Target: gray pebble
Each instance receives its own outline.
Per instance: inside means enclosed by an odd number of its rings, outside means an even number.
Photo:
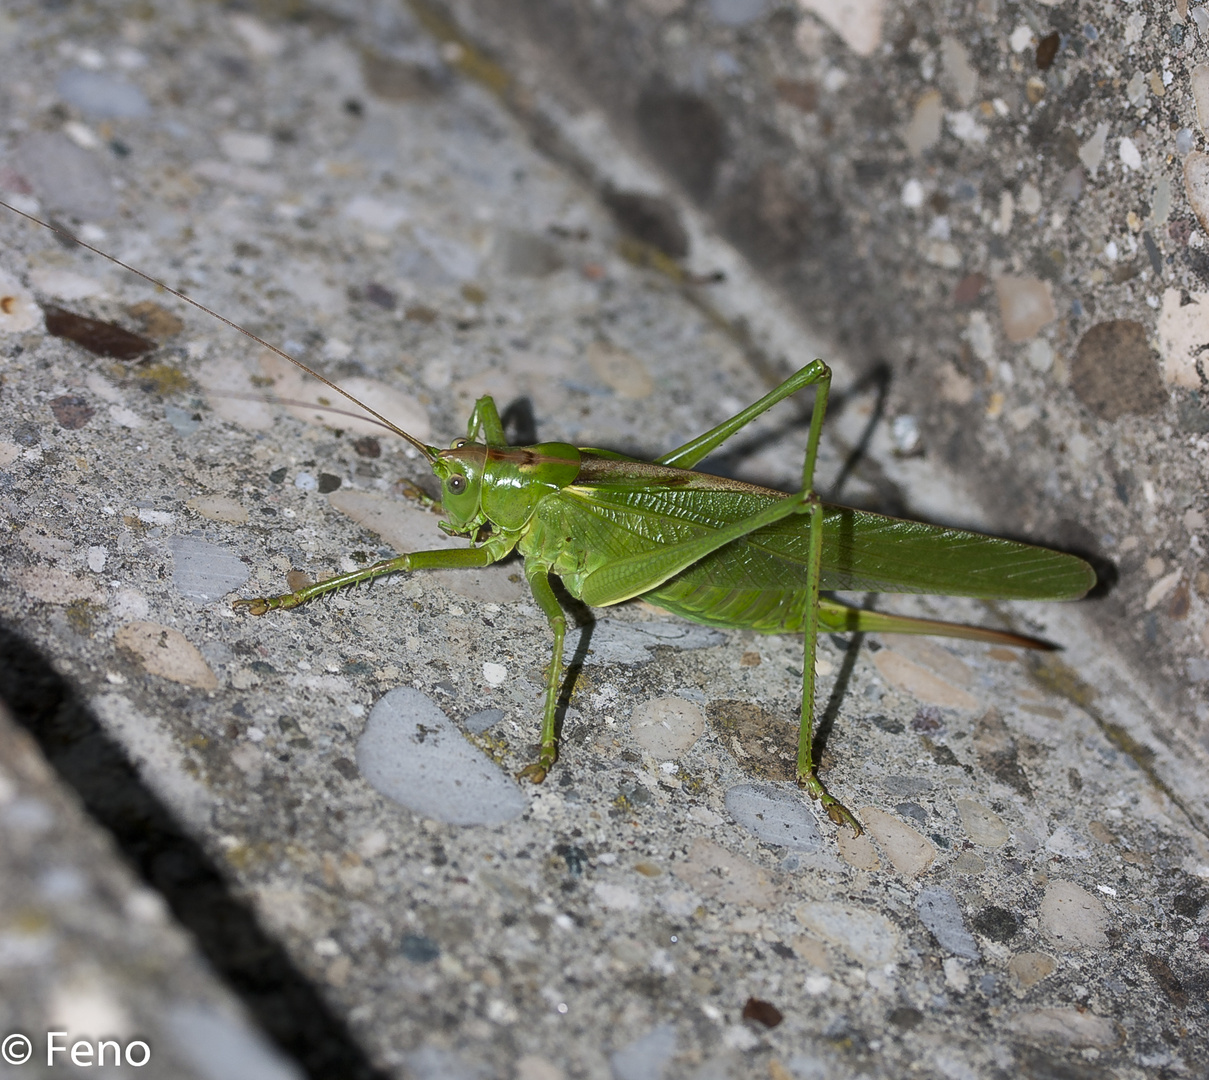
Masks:
[[[194,600],[209,601],[217,600],[241,587],[249,577],[249,568],[227,547],[192,536],[176,536],[170,542],[174,562],[172,583],[181,594]]]
[[[53,903],[64,903],[78,900],[87,895],[89,888],[89,881],[83,872],[75,866],[61,865],[51,867],[38,876],[37,884],[39,892],[44,899]]]
[[[14,157],[18,169],[29,180],[38,198],[50,209],[92,221],[104,220],[117,212],[117,204],[113,189],[99,156],[82,148],[61,133],[36,131],[23,138]]]
[[[614,1080],[661,1080],[668,1064],[676,1051],[677,1039],[675,1027],[668,1022],[660,1025],[611,1056],[610,1062]]]
[[[469,281],[478,275],[481,260],[472,248],[458,241],[420,225],[413,227],[413,234],[421,247],[453,281]]]
[[[500,824],[520,816],[528,807],[527,799],[516,782],[467,741],[435,703],[420,691],[402,686],[389,692],[375,704],[357,747],[356,760],[364,779],[379,793],[421,815],[453,824]]]
[[[798,921],[825,940],[839,947],[855,962],[866,968],[880,967],[894,961],[899,954],[900,936],[894,923],[881,914],[853,905],[849,899],[842,902],[831,901],[811,902],[799,906],[794,913]]]
[[[30,797],[21,797],[10,802],[0,813],[0,822],[9,830],[30,836],[38,836],[48,831],[54,825],[54,814],[51,808],[41,799]]]
[[[725,801],[727,809],[736,822],[764,841],[799,851],[816,852],[822,849],[822,839],[814,815],[799,791],[777,788],[770,785],[743,784],[732,787],[726,792]]]
[[[302,1072],[241,1019],[208,1006],[190,1003],[175,1005],[167,1015],[167,1027],[174,1044],[198,1075],[208,1080],[227,1080],[232,1077],[239,1077],[243,1080],[302,1080]]]
[[[101,119],[110,118],[140,118],[150,113],[150,106],[142,91],[133,85],[106,73],[73,68],[61,74],[56,83],[56,90],[63,99],[89,116]]]
[[[502,709],[495,708],[482,710],[466,717],[461,726],[467,731],[473,734],[480,734],[488,730],[505,717]]]
[[[493,256],[505,273],[523,276],[544,277],[560,269],[564,263],[557,247],[543,236],[514,229],[503,229],[496,233]]]
[[[768,0],[708,0],[707,8],[714,21],[725,26],[737,27],[751,23],[763,16],[768,8]]]
[[[886,776],[879,779],[880,786],[890,794],[909,797],[922,795],[929,791],[933,786],[930,781],[916,777],[906,776]]]
[[[591,661],[603,663],[633,664],[649,662],[652,658],[651,649],[663,645],[684,649],[699,649],[719,644],[725,640],[724,635],[719,631],[685,622],[655,622],[631,623],[614,620],[600,620],[592,628],[588,645]],[[568,628],[565,649],[567,657],[574,655],[585,627]]]
[[[924,888],[918,895],[916,905],[921,920],[943,949],[954,955],[973,960],[979,960],[981,955],[973,937],[965,927],[958,901],[950,891],[937,888]]]
[[[480,1066],[466,1061],[455,1052],[436,1047],[427,1046],[405,1054],[408,1069],[406,1074],[418,1080],[487,1080],[488,1072]]]
[[[838,1076],[843,1076],[844,1072],[836,1061],[829,1057],[815,1056],[813,1053],[809,1055],[803,1054],[796,1055],[790,1059],[788,1065],[791,1075],[797,1080],[834,1080]]]
[[[200,427],[200,421],[197,417],[196,410],[186,409],[168,403],[165,407],[165,418],[179,436],[183,438],[190,436]]]

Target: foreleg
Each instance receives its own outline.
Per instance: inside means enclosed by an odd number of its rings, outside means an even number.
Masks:
[[[233,606],[247,610],[254,615],[262,615],[271,610],[295,608],[309,601],[342,588],[370,581],[389,574],[425,569],[472,569],[487,566],[501,557],[485,547],[460,549],[439,549],[403,554],[356,571],[339,575],[292,592],[269,597],[236,600]]]

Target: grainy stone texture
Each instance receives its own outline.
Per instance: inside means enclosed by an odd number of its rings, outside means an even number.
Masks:
[[[1060,660],[958,643],[820,641],[821,700],[830,703],[823,775],[868,826],[863,838],[840,834],[792,784],[801,642],[682,625],[638,602],[567,638],[575,666],[558,765],[508,821],[461,826],[409,811],[365,782],[357,751],[375,705],[400,686],[435,720],[408,729],[421,787],[453,737],[477,747],[463,781],[473,803],[533,759],[549,633],[514,561],[482,575],[415,575],[256,620],[229,601],[365,565],[401,544],[441,544],[436,518],[414,494],[431,479],[399,440],[330,410],[261,348],[99,259],[13,217],[0,217],[7,302],[0,305],[0,514],[3,518],[1,692],[70,788],[121,851],[198,943],[227,989],[192,993],[169,1017],[160,972],[202,980],[172,927],[149,933],[72,900],[98,986],[147,1024],[165,1058],[224,1040],[219,1069],[291,1068],[315,1077],[899,1077],[905,1075],[1143,1078],[1204,1072],[1209,936],[1205,770],[1186,722],[1161,712],[1075,611],[882,598],[889,607],[958,620],[1012,625],[1065,643]],[[780,368],[832,353],[594,112],[575,110],[539,62],[493,61],[451,25],[391,4],[230,8],[154,1],[134,8],[33,5],[5,10],[0,179],[5,198],[57,220],[363,392],[442,444],[462,435],[474,399],[493,393],[519,437],[566,439],[649,455],[679,444],[759,396]],[[1146,464],[1160,434],[1126,414],[1114,422],[1140,449],[1099,487],[1112,432],[1071,418],[1070,359],[1084,329],[1109,317],[1153,326],[1142,296],[1146,229],[1117,236],[1117,263],[1077,246],[1079,273],[1137,265],[1093,317],[1073,314],[1067,273],[1030,263],[1029,230],[1103,211],[1143,182],[1118,129],[1080,156],[1100,122],[1092,90],[1052,129],[1037,104],[1078,86],[1084,23],[1124,34],[1158,16],[1141,2],[1105,20],[1092,5],[1062,32],[1047,69],[1033,59],[1067,4],[1029,12],[989,3],[937,29],[925,8],[840,4],[787,4],[647,2],[560,7],[569,41],[610,19],[634,22],[636,134],[768,272],[792,283],[856,372],[880,342],[896,366],[918,356],[917,385],[895,384],[897,425],[876,423],[874,382],[837,401],[820,467],[826,488],[867,435],[875,458],[846,481],[845,500],[977,515],[934,459],[970,454],[1017,505],[1011,531],[1046,537],[1058,499],[1100,539],[1119,484],[1111,554],[1129,554],[1121,600],[1153,615],[1155,656],[1171,623],[1199,633],[1204,603],[1191,557],[1154,539],[1169,509],[1189,535],[1205,526],[1200,502],[1174,499],[1199,449],[1173,441],[1170,474]],[[77,954],[26,947],[71,888],[7,846],[0,886],[0,978],[5,988],[70,982]],[[788,407],[756,427],[720,468],[784,487],[796,482],[805,434]],[[996,282],[1009,275],[1046,282],[1057,314],[1031,343],[1005,344]],[[1071,156],[1066,170],[979,171],[989,148],[1018,137]],[[899,120],[935,80],[945,111],[937,133],[925,108],[909,165],[893,168]],[[1046,472],[1025,452],[1009,484],[1006,456],[1054,423],[1069,443]],[[787,131],[831,177],[750,152],[754,140]],[[29,843],[46,817],[0,786],[0,824]],[[620,233],[618,218],[673,246],[687,235],[690,271]],[[45,1027],[59,999],[39,989],[5,1019]],[[579,71],[590,87],[617,77],[607,34]],[[261,1030],[251,1041],[220,1018],[232,993]],[[1156,163],[1158,137],[1129,128],[1132,151]],[[80,874],[110,866],[108,853],[80,846]],[[767,102],[752,59],[772,48]],[[938,388],[950,416],[912,411]],[[120,324],[140,348],[78,319]],[[862,155],[815,153],[835,138]],[[768,123],[735,122],[760,105]]]

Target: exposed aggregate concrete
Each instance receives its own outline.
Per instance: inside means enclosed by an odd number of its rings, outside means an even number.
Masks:
[[[532,756],[549,634],[514,561],[475,575],[414,575],[255,620],[229,602],[367,563],[403,544],[441,544],[435,518],[414,495],[425,469],[398,439],[314,406],[318,398],[263,350],[102,261],[12,217],[0,219],[10,294],[0,360],[0,511],[5,521],[2,618],[86,702],[103,736],[126,757],[125,784],[166,811],[223,877],[190,915],[190,892],[86,798],[270,1037],[311,1075],[586,1077],[899,1076],[1143,1077],[1205,1073],[1209,855],[1194,756],[1154,741],[1149,701],[1074,614],[1025,605],[998,612],[968,601],[881,600],[887,607],[976,623],[1003,621],[1069,645],[1061,660],[947,641],[820,641],[821,700],[835,699],[823,773],[868,831],[838,833],[791,784],[801,643],[680,625],[639,603],[619,607],[570,645],[578,661],[557,768],[514,817],[474,826],[413,813],[365,774],[363,742],[372,711],[401,687],[449,719],[435,739],[414,725],[390,753],[410,756],[422,787],[457,724],[475,750],[461,806],[481,809]],[[733,254],[718,290],[636,259],[609,210],[589,187],[539,152],[495,94],[501,72],[467,45],[431,37],[405,7],[301,8],[295,17],[167,2],[129,10],[24,8],[4,23],[6,123],[0,169],[5,195],[207,303],[444,443],[462,434],[474,398],[489,392],[540,436],[655,455],[718,422],[766,388],[725,314],[753,305],[775,314],[750,334],[783,341],[778,304]],[[879,423],[873,445],[884,464],[851,477],[845,499],[875,501],[890,484],[940,503],[920,457],[893,458],[912,430]],[[265,962],[273,980],[318,994],[288,1022],[250,977],[261,954],[221,938],[219,912],[251,909],[282,956]],[[805,432],[774,414],[754,431],[755,452],[726,464],[745,476],[792,486]],[[829,484],[875,414],[872,386],[838,402],[821,467]],[[93,352],[98,331],[52,314],[52,304],[148,339],[152,351],[127,361]],[[18,715],[72,784],[82,781],[33,701]],[[700,14],[730,29],[786,7],[711,0]],[[116,995],[147,1002],[154,979],[110,965]],[[1024,328],[1045,303],[1007,283],[1007,305]],[[1151,584],[1157,609],[1182,588],[1165,561]],[[946,48],[957,94],[969,94],[959,49]],[[818,343],[806,338],[776,356],[805,363]],[[0,893],[6,922],[21,926],[17,891]],[[48,953],[38,977],[61,978],[63,961]]]

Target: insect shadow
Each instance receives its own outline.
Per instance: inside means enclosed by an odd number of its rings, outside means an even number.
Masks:
[[[172,812],[144,781],[123,746],[109,735],[77,689],[56,671],[47,657],[15,629],[0,622],[0,697],[17,723],[33,737],[62,782],[74,790],[92,819],[105,829],[146,885],[161,895],[179,923],[192,934],[202,954],[230,991],[237,995],[263,1032],[313,1080],[329,1080],[333,1075],[358,1080],[388,1080],[370,1061],[355,1039],[285,952],[261,927],[254,911],[232,891],[225,877],[198,842],[183,829]]]
[[[522,396],[515,399],[504,408],[501,414],[501,421],[512,445],[521,446],[532,445],[538,443],[537,421],[532,401],[528,396]]]
[[[592,609],[567,591],[559,579],[555,578],[550,581],[555,594],[563,608],[580,632],[575,649],[565,664],[564,677],[560,688],[555,715],[556,733],[561,740],[566,715],[574,690],[591,648],[591,640],[597,626],[597,621]],[[582,737],[587,737],[589,725],[582,725]]]
[[[827,741],[838,718],[841,704],[846,696],[865,637],[865,633],[857,631],[846,639],[838,635],[830,635],[832,642],[845,653],[826,704],[815,726],[813,748],[816,762],[822,760]],[[875,594],[869,594],[866,600],[866,606],[871,606]]]

